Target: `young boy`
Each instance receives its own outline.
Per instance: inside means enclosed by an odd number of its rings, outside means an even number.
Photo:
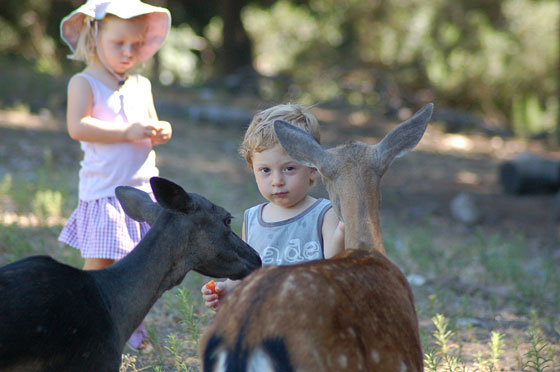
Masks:
[[[344,232],[343,223],[339,222],[330,202],[325,199],[316,199],[307,193],[318,176],[317,170],[300,164],[287,155],[277,139],[273,125],[275,120],[283,120],[302,129],[310,134],[319,142],[320,138],[318,120],[304,107],[297,104],[281,104],[263,111],[255,115],[246,132],[240,151],[253,172],[260,193],[268,202],[254,206],[245,211],[243,225],[242,238],[260,254],[263,266],[274,265],[286,265],[332,257],[344,250]],[[227,280],[216,284],[215,293],[203,286],[201,290],[206,307],[216,309],[225,296],[240,282]]]

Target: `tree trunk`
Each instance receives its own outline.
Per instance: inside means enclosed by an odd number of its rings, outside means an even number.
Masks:
[[[248,66],[252,66],[252,48],[251,41],[242,23],[241,16],[241,12],[243,8],[248,2],[248,0],[220,0],[219,13],[223,21],[223,42],[222,46],[218,52],[218,57],[216,61],[216,67],[219,74],[228,75]]]
[[[560,51],[560,17],[558,17],[558,30],[557,34],[559,46],[559,53],[557,61],[557,107],[560,106]],[[557,109],[557,113],[556,134],[557,144],[560,143],[560,108]]]

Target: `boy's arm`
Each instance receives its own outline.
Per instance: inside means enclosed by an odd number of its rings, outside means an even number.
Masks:
[[[330,258],[343,251],[344,249],[344,223],[340,222],[333,209],[331,207],[325,214],[323,221],[322,230],[324,246],[324,254],[326,259]]]
[[[202,296],[205,306],[212,309],[217,309],[224,297],[236,287],[242,280],[234,280],[226,279],[225,281],[217,282],[215,284],[215,291],[213,294],[212,290],[203,285],[201,289]]]

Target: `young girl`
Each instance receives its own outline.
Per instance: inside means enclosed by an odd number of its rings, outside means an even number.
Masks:
[[[153,101],[150,81],[141,75],[129,75],[129,71],[136,65],[152,56],[161,47],[170,29],[171,19],[168,9],[152,6],[137,0],[90,0],[61,21],[61,36],[73,52],[70,58],[85,62],[87,66],[83,71],[73,76],[68,84],[67,125],[69,135],[80,142],[84,155],[79,175],[79,204],[59,236],[60,241],[80,250],[85,259],[84,270],[100,269],[123,257],[132,250],[149,228],[146,223],[139,223],[126,216],[115,196],[115,187],[121,185],[133,186],[150,193],[149,178],[159,175],[152,146],[166,143],[171,137],[172,131],[168,122],[158,120]],[[144,340],[146,333],[142,325],[132,336],[128,343],[135,348],[144,349],[150,344]]]
[[[318,170],[301,165],[288,156],[280,144],[275,134],[273,124],[275,120],[284,120],[308,132],[319,142],[320,137],[318,120],[304,107],[296,104],[286,104],[272,107],[257,114],[253,119],[246,133],[240,151],[253,172],[260,193],[268,202],[252,207],[245,211],[243,225],[242,238],[260,254],[263,266],[274,265],[290,265],[303,262],[332,257],[344,249],[344,234],[343,225],[338,219],[329,200],[323,199],[316,199],[309,195],[308,191],[318,176]],[[216,283],[215,294],[204,285],[201,290],[206,307],[216,309],[223,298],[240,282],[227,280]]]

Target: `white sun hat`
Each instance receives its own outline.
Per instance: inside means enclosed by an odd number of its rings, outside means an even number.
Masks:
[[[171,26],[171,16],[169,11],[164,8],[150,5],[138,0],[90,0],[62,19],[60,26],[61,38],[70,48],[74,53],[76,48],[80,34],[86,18],[101,20],[109,13],[123,19],[128,19],[142,15],[147,15],[147,29],[144,38],[144,43],[139,53],[138,57],[139,61],[143,61],[155,54],[162,45],[166,38]]]

